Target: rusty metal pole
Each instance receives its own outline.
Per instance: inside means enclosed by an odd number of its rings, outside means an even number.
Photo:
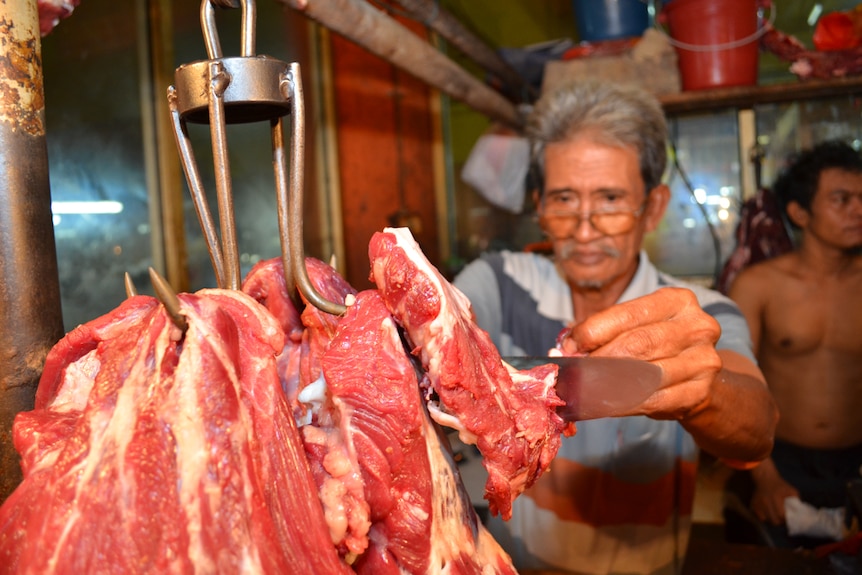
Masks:
[[[0,2],[0,503],[12,492],[21,480],[19,457],[12,444],[11,428],[14,417],[18,412],[32,409],[36,388],[48,351],[63,335],[58,271],[52,221],[45,126],[40,28],[36,0]]]

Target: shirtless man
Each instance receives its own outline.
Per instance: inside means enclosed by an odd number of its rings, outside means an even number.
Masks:
[[[738,304],[749,323],[756,356],[781,413],[772,457],[751,471],[754,490],[750,508],[765,523],[781,527],[785,521],[784,499],[793,495],[817,507],[844,507],[848,480],[860,477],[862,461],[862,324],[862,159],[849,145],[829,141],[801,154],[775,183],[774,190],[784,205],[790,221],[802,234],[797,250],[749,267],[735,281],[729,294]],[[776,545],[801,543],[783,538],[787,529],[770,529]]]

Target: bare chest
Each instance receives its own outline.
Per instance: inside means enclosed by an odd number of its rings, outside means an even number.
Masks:
[[[765,308],[764,327],[761,345],[769,348],[776,354],[800,355],[819,350],[827,350],[839,353],[857,354],[862,359],[862,281],[838,285],[818,285],[799,287],[775,293]]]

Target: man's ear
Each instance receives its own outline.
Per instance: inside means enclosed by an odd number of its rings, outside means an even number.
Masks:
[[[810,216],[809,212],[802,207],[798,202],[792,200],[787,204],[786,209],[788,217],[794,224],[800,228],[805,228],[809,222]]]
[[[671,192],[668,186],[664,184],[660,184],[647,193],[644,217],[647,232],[651,232],[657,228],[666,210],[671,196]]]

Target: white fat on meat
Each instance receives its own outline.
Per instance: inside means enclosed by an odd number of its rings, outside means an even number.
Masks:
[[[313,415],[319,412],[320,408],[326,400],[327,384],[322,372],[319,377],[300,391],[297,397],[298,402],[306,406],[303,416],[297,420],[297,426],[302,427],[311,424]]]
[[[431,418],[437,423],[442,426],[450,428],[458,432],[459,440],[465,444],[472,445],[476,444],[478,439],[476,435],[467,430],[461,421],[457,416],[446,411],[444,407],[437,401],[429,400],[427,406]]]
[[[76,361],[69,364],[65,370],[63,377],[56,394],[48,406],[53,411],[65,413],[83,411],[86,406],[89,395],[101,366],[97,350],[94,349]]]

